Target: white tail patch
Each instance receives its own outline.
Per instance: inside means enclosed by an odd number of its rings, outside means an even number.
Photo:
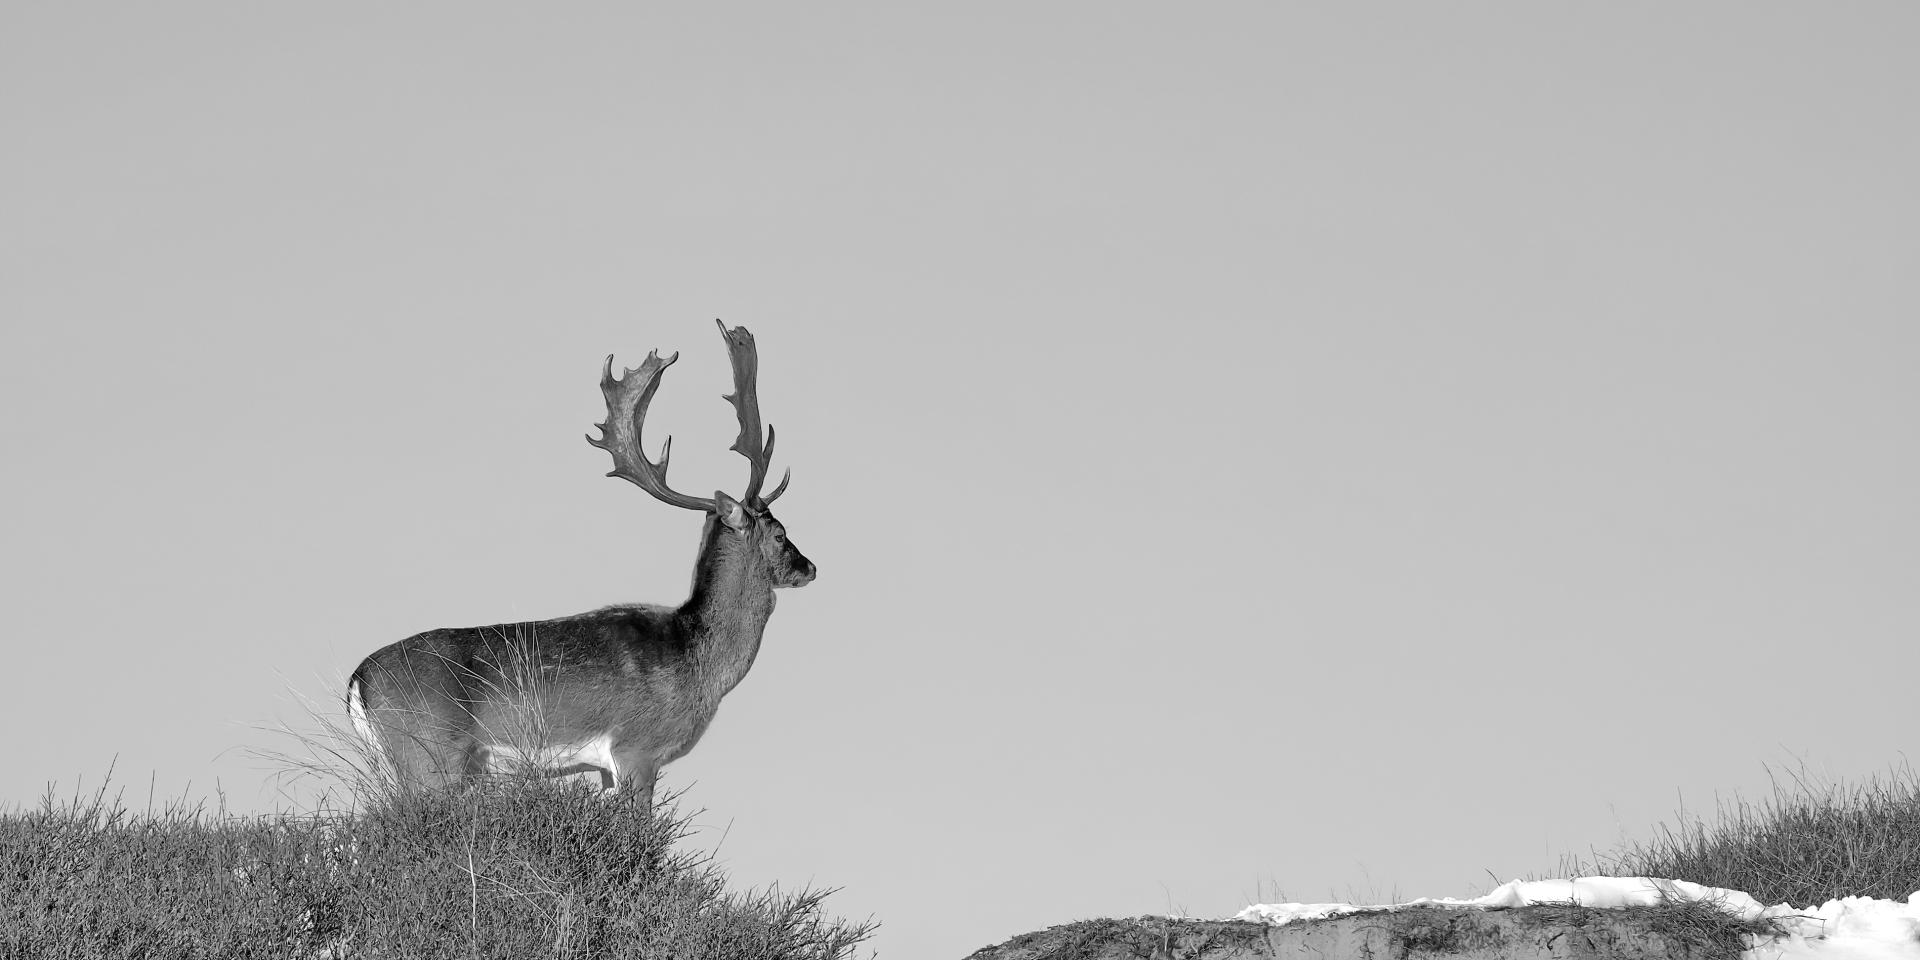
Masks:
[[[357,677],[350,680],[347,693],[349,713],[353,726],[358,734],[368,746],[376,750],[380,747],[375,730],[368,716],[365,704],[363,686]]]

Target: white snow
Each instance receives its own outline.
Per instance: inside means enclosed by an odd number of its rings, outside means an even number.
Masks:
[[[1786,931],[1785,935],[1752,943],[1743,956],[1749,960],[1920,960],[1920,891],[1911,895],[1904,902],[1851,896],[1802,910],[1783,903],[1765,907],[1745,892],[1708,887],[1685,881],[1645,878],[1586,877],[1574,879],[1511,881],[1480,897],[1470,899],[1430,898],[1389,905],[1385,909],[1422,906],[1479,909],[1547,903],[1570,903],[1605,908],[1655,904],[1667,899],[1709,901],[1740,917],[1777,919]],[[1330,917],[1360,910],[1383,909],[1343,903],[1251,904],[1233,919],[1279,924]]]

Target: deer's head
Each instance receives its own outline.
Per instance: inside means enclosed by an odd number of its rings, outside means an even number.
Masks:
[[[716,490],[717,511],[715,521],[738,539],[737,548],[747,551],[750,562],[760,566],[760,572],[773,587],[800,587],[810,583],[817,574],[817,569],[788,538],[784,525],[769,512],[763,502],[756,511]]]
[[[757,399],[757,350],[752,334],[743,327],[729,329],[716,320],[729,348],[735,383],[734,393],[725,397],[734,405],[741,430],[731,449],[750,460],[750,476],[744,495],[736,499],[718,490],[712,499],[687,496],[671,489],[666,482],[672,437],[666,439],[658,462],[646,458],[639,438],[646,411],[664,370],[678,359],[678,352],[662,360],[653,350],[639,368],[627,368],[620,379],[613,377],[611,354],[603,371],[602,389],[608,403],[608,419],[598,426],[603,438],[586,437],[589,443],[611,453],[616,468],[607,475],[627,479],[664,503],[709,514],[710,532],[729,539],[724,549],[744,557],[774,587],[802,587],[814,579],[818,570],[788,539],[784,525],[769,512],[769,505],[783,493],[791,476],[788,470],[772,493],[760,496],[775,442],[775,431],[767,425],[763,437]]]

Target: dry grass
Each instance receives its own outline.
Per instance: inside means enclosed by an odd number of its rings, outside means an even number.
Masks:
[[[485,778],[455,790],[391,795],[355,814],[230,817],[203,805],[132,814],[104,790],[63,800],[47,796],[36,811],[0,817],[0,957],[216,957],[597,958],[843,958],[872,933],[872,924],[848,924],[823,913],[824,890],[729,894],[724,877],[706,856],[681,849],[689,820],[668,807],[651,815],[632,804],[570,783],[525,778]]]
[[[1775,773],[1771,796],[1755,802],[1740,798],[1720,802],[1712,819],[1680,813],[1677,824],[1661,826],[1650,841],[1563,865],[1573,875],[1645,876],[1687,880],[1711,886],[1744,891],[1766,904],[1785,902],[1805,907],[1848,895],[1903,900],[1920,886],[1920,781],[1904,768],[1854,784],[1821,784],[1803,772],[1785,777]]]

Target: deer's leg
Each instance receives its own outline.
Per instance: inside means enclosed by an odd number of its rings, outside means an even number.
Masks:
[[[471,760],[469,753],[456,736],[449,736],[444,724],[425,714],[398,709],[387,709],[374,712],[370,721],[378,739],[378,747],[402,787],[410,789],[433,789],[456,781],[466,772]]]
[[[436,788],[452,784],[485,771],[485,754],[473,743],[450,737],[425,733],[412,738],[412,756],[408,765],[412,771],[412,779],[421,787]]]
[[[470,778],[496,772],[492,749],[476,741],[471,741],[463,745],[455,745],[452,749],[451,756],[457,758],[461,778]]]
[[[612,769],[602,772],[603,786],[610,790],[615,790],[650,811],[659,768],[649,751],[633,746],[615,744],[611,752]]]

